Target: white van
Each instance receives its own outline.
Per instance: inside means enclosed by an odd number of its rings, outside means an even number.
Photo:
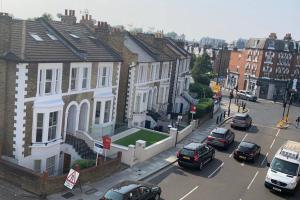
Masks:
[[[271,163],[268,163],[269,168],[266,177],[265,182],[265,186],[270,189],[280,192],[289,192],[293,193],[295,189],[299,182],[300,176],[299,168],[300,162],[300,143],[292,141],[287,141],[277,152],[273,159]]]

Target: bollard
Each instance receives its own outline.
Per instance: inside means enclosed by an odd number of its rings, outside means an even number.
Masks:
[[[238,112],[240,112],[240,105],[238,105]]]
[[[216,122],[217,125],[219,122],[219,117],[218,115]]]

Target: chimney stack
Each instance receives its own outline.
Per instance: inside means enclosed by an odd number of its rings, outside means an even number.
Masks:
[[[269,38],[272,39],[277,39],[277,37],[276,33],[270,33]]]
[[[12,21],[12,17],[7,14],[9,13],[4,13],[0,12],[0,28],[1,26],[0,33],[0,54],[2,54],[7,51],[10,47],[11,37],[11,31]]]
[[[107,41],[110,33],[110,26],[106,23],[108,22],[102,22],[98,21],[97,24],[96,28],[95,26],[95,31],[97,35],[101,37],[102,39]]]
[[[75,14],[75,10],[69,10],[69,15],[68,12],[68,11],[66,8],[65,10],[65,15],[62,15],[61,17],[61,21],[66,24],[71,25],[72,25],[76,24],[77,18],[76,20]]]
[[[285,37],[284,35],[284,40],[288,40],[288,41],[292,40],[292,38],[291,33],[286,33]]]
[[[94,21],[92,19],[92,15],[84,14],[86,15],[82,15],[82,19],[80,21],[81,24],[84,24],[91,28],[94,28]]]

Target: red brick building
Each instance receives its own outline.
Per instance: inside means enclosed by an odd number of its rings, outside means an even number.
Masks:
[[[252,38],[247,41],[246,48],[241,51],[233,51],[231,52],[227,78],[226,83],[226,87],[230,89],[234,88],[237,84],[239,90],[248,90],[255,94],[260,98],[273,99],[273,98],[282,99],[284,95],[287,84],[290,80],[299,79],[300,69],[300,44],[291,38],[291,34],[286,34],[283,39],[277,39],[276,33],[271,33],[268,38]],[[299,93],[300,87],[299,81],[297,87]],[[299,94],[294,96],[299,100]]]

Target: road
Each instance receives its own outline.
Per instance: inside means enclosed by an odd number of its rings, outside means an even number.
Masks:
[[[264,181],[268,168],[266,165],[273,157],[282,144],[287,140],[300,141],[300,129],[297,130],[294,126],[290,126],[287,130],[281,130],[274,128],[275,123],[282,113],[282,105],[273,103],[266,101],[257,103],[247,102],[250,114],[253,118],[254,125],[248,131],[238,130],[234,130],[235,134],[235,143],[227,150],[223,151],[217,150],[216,155],[216,159],[209,163],[202,171],[180,168],[175,164],[164,170],[150,177],[146,180],[162,187],[162,199],[169,200],[200,200],[216,200],[220,199],[225,200],[274,200],[289,199],[293,200],[300,199],[300,187],[297,188],[296,194],[292,196],[279,194],[270,191],[264,187]],[[232,152],[242,140],[255,142],[262,147],[261,151],[261,155],[258,161],[253,164],[236,161],[232,156]],[[300,113],[300,108],[293,107],[291,117],[295,116]],[[225,124],[225,126],[229,128],[229,124]]]

